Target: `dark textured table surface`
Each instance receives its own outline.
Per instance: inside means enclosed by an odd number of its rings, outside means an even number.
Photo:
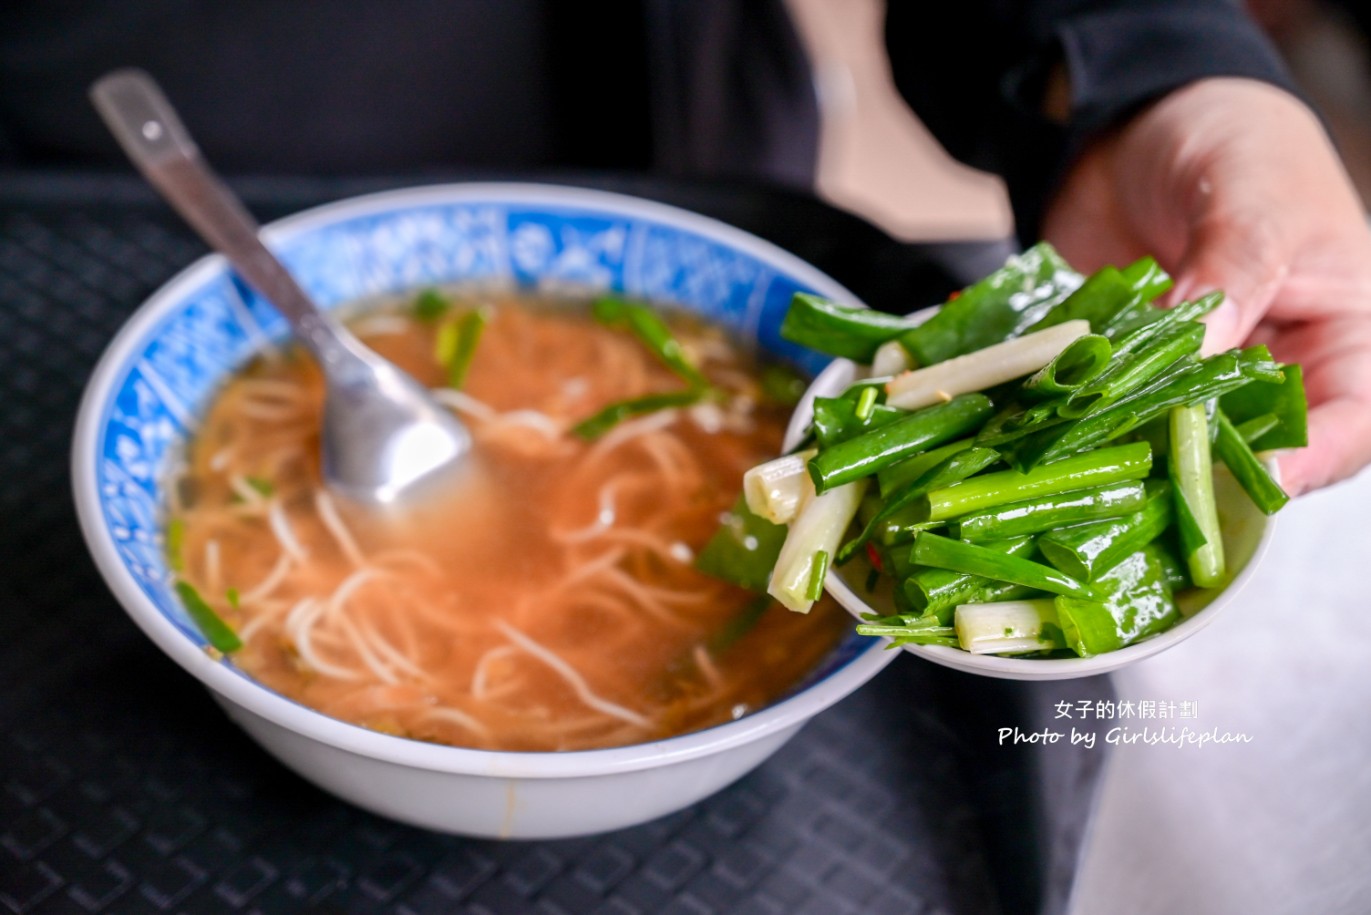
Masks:
[[[380,819],[335,800],[279,766],[227,721],[200,687],[147,641],[108,594],[81,542],[69,491],[68,451],[82,384],[117,327],[151,291],[204,250],[135,180],[90,175],[0,175],[0,912],[455,912],[630,913],[1061,912],[1065,907],[1105,755],[1065,747],[997,747],[998,727],[1043,728],[1059,700],[1109,695],[1107,680],[1028,685],[972,678],[905,656],[852,697],[817,718],[771,760],[727,790],[676,815],[628,830],[575,840],[502,844],[433,834]],[[988,245],[907,246],[808,198],[774,191],[574,176],[569,181],[640,194],[713,215],[770,239],[821,267],[875,306],[903,312],[927,304],[1001,260],[1004,251]],[[364,191],[413,181],[254,180],[236,185],[263,218]]]

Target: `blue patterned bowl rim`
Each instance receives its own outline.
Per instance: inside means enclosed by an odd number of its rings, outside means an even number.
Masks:
[[[552,754],[497,752],[449,747],[385,735],[325,716],[269,690],[228,663],[215,661],[171,592],[160,541],[158,482],[165,459],[223,375],[285,329],[278,315],[230,272],[222,258],[211,254],[188,267],[153,294],[126,323],[103,354],[82,398],[73,445],[73,486],[83,534],[105,580],[131,617],[160,648],[220,696],[290,730],[332,746],[422,769],[532,778],[584,776],[648,768],[722,752],[801,723],[852,692],[897,656],[878,641],[851,636],[791,695],[747,717],[698,732],[628,747]],[[679,302],[815,373],[827,361],[778,339],[779,319],[793,291],[810,291],[853,304],[857,298],[823,273],[793,255],[740,229],[676,207],[609,192],[534,184],[433,185],[352,198],[305,211],[267,226],[262,237],[325,308],[372,295],[455,281],[546,290],[610,289],[647,298]]]

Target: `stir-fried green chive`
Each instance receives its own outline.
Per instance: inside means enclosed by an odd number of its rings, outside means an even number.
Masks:
[[[982,546],[968,543],[925,532],[916,536],[910,558],[915,564],[978,575],[994,581],[1008,582],[1062,595],[1092,599],[1097,595],[1091,587],[1072,578],[1049,566]]]
[[[1079,580],[1092,581],[1122,560],[1153,541],[1172,525],[1174,517],[1171,487],[1166,481],[1149,481],[1145,484],[1146,500],[1139,511],[1116,519],[1066,527],[1043,534],[1038,540],[1038,546],[1043,555],[1053,566]]]
[[[894,615],[867,615],[857,631],[903,644],[957,645],[969,651],[1013,655],[1072,652],[1083,657],[1126,646],[1170,627],[1180,616],[1172,592],[1195,585],[1212,588],[1226,581],[1213,487],[1211,448],[1262,511],[1273,512],[1288,500],[1253,450],[1304,444],[1307,407],[1298,366],[1279,366],[1261,346],[1200,358],[1204,318],[1223,298],[1218,292],[1166,309],[1151,304],[1171,283],[1151,258],[1081,279],[1044,244],[957,295],[924,325],[902,328],[900,320],[806,296],[794,304],[787,337],[833,354],[871,360],[881,350],[879,373],[902,373],[855,383],[837,397],[816,398],[806,466],[821,500],[840,494],[843,508],[804,520],[805,535],[790,543],[801,523],[794,521],[783,551],[789,556],[781,602],[806,610],[828,566],[864,555],[871,561],[870,591],[882,575],[893,580]],[[859,531],[836,550],[835,525],[856,516]],[[986,348],[1013,340],[1015,359]],[[1177,533],[1187,562],[1172,555],[1170,531]],[[875,475],[880,492],[864,496],[859,488]],[[909,353],[910,361],[888,358],[899,346]]]
[[[948,527],[951,536],[970,542],[981,542],[1043,532],[1084,522],[1127,515],[1141,508],[1145,501],[1145,487],[1139,480],[1050,495],[1008,504],[962,516]]]
[[[221,652],[230,653],[242,648],[242,641],[238,636],[218,615],[200,595],[192,585],[182,580],[177,580],[174,587],[189,615],[211,646]]]
[[[1215,418],[1218,430],[1214,446],[1215,452],[1260,511],[1267,515],[1272,515],[1289,501],[1289,497],[1254,453],[1244,438],[1220,408]]]
[[[1225,562],[1215,498],[1208,426],[1203,405],[1174,408],[1170,415],[1170,438],[1171,448],[1168,467],[1177,501],[1176,507],[1186,559],[1192,580],[1201,587],[1216,587],[1223,581]]]
[[[924,450],[962,436],[979,426],[993,410],[989,398],[979,394],[966,394],[940,405],[925,408],[821,451],[809,464],[810,474],[819,493],[852,481],[866,477]]]
[[[985,474],[927,494],[922,504],[927,521],[947,520],[980,510],[1032,498],[1142,478],[1148,475],[1152,465],[1151,448],[1145,443],[1140,442],[1095,450],[1038,467],[1026,473],[1011,470]]]

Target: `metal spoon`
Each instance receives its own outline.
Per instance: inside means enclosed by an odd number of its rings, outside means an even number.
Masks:
[[[322,439],[323,475],[328,487],[364,504],[395,504],[414,498],[416,492],[461,464],[472,443],[468,431],[452,413],[437,404],[417,381],[360,343],[354,336],[316,306],[258,237],[259,227],[240,201],[209,168],[174,110],[151,77],[138,69],[125,69],[104,76],[90,88],[93,103],[120,144],[148,180],[212,248],[224,255],[236,271],[286,317],[296,338],[315,356],[326,380],[326,399]]]

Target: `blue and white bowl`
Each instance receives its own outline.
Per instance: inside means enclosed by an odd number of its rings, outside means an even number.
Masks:
[[[813,716],[853,691],[896,657],[881,642],[850,636],[792,695],[751,716],[696,733],[631,747],[567,753],[506,753],[454,748],[389,736],[325,716],[265,688],[227,662],[210,659],[205,641],[172,592],[161,533],[164,469],[221,383],[269,340],[286,335],[284,320],[233,275],[217,255],[190,265],[139,309],[112,342],[89,383],[79,415],[73,451],[74,492],[85,538],[105,579],[130,616],[163,651],[208,687],[233,720],[285,764],[322,787],[360,806],[416,825],[469,835],[522,838],[569,836],[628,826],[677,810],[721,788],[762,762]],[[816,373],[826,360],[780,341],[777,328],[794,291],[810,291],[853,303],[854,297],[826,275],[765,241],[713,220],[660,204],[604,192],[534,185],[476,184],[431,187],[362,197],[310,210],[267,227],[263,238],[324,308],[422,286],[456,283],[542,290],[612,290],[643,298],[675,302]]]

